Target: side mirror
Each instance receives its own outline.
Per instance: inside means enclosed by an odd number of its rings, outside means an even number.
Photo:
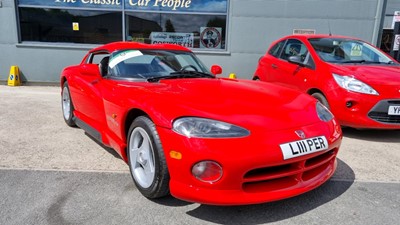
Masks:
[[[301,61],[301,56],[290,56],[288,59],[289,62],[300,66],[305,66],[303,63],[302,59]]]
[[[221,66],[217,65],[212,65],[211,69],[211,73],[215,75],[222,74],[222,70]]]
[[[96,64],[84,64],[80,66],[80,71],[82,75],[91,76],[101,77],[98,65]]]

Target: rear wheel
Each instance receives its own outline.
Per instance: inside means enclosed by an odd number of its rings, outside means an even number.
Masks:
[[[66,124],[72,127],[75,127],[76,125],[74,121],[74,116],[73,114],[74,108],[70,94],[68,83],[69,82],[65,82],[63,86],[62,93],[62,109],[64,121],[66,122]]]
[[[139,191],[147,198],[157,198],[165,196],[169,194],[169,175],[163,150],[157,131],[153,122],[148,118],[144,116],[140,116],[134,120],[129,129],[127,152],[129,166],[132,177]]]
[[[327,108],[330,109],[329,103],[328,102],[324,95],[322,93],[316,92],[317,93],[312,93],[314,94],[310,95],[316,99]]]

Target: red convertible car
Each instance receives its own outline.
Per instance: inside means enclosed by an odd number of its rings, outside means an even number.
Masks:
[[[299,90],[313,96],[330,109],[342,126],[358,128],[391,129],[400,129],[400,64],[375,47],[361,40],[349,37],[322,35],[295,35],[282,38],[273,43],[266,53],[260,60],[253,79],[275,83]]]
[[[157,198],[170,194],[177,198],[192,202],[220,205],[235,205],[261,203],[291,197],[311,190],[321,185],[333,175],[336,167],[336,158],[342,139],[341,128],[328,109],[311,97],[297,91],[275,85],[247,80],[240,80],[215,77],[223,71],[218,65],[211,66],[212,74],[189,49],[174,45],[149,45],[137,43],[119,42],[105,45],[89,51],[80,64],[65,68],[61,75],[63,117],[69,126],[77,125],[103,144],[114,149],[128,164],[134,182],[141,193],[148,198]]]

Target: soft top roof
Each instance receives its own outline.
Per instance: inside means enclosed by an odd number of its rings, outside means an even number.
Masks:
[[[91,52],[106,51],[111,53],[117,50],[130,49],[144,49],[171,50],[175,50],[191,52],[189,49],[179,45],[169,44],[147,44],[135,42],[115,42],[107,44],[95,48],[89,51]]]

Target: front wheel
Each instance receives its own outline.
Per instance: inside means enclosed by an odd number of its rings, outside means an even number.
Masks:
[[[322,94],[318,92],[314,93],[311,96],[315,98],[316,99],[327,108],[330,109],[329,103],[328,102],[325,96]]]
[[[165,196],[169,194],[169,175],[163,149],[155,125],[148,117],[140,116],[134,120],[130,127],[128,135],[127,152],[129,166],[132,177],[139,191],[147,198],[157,198]]]
[[[74,113],[73,115],[74,108],[72,100],[70,94],[69,85],[68,87],[68,82],[66,82],[63,84],[62,95],[62,109],[64,121],[66,122],[66,124],[72,127],[76,127],[76,125],[74,121]]]

